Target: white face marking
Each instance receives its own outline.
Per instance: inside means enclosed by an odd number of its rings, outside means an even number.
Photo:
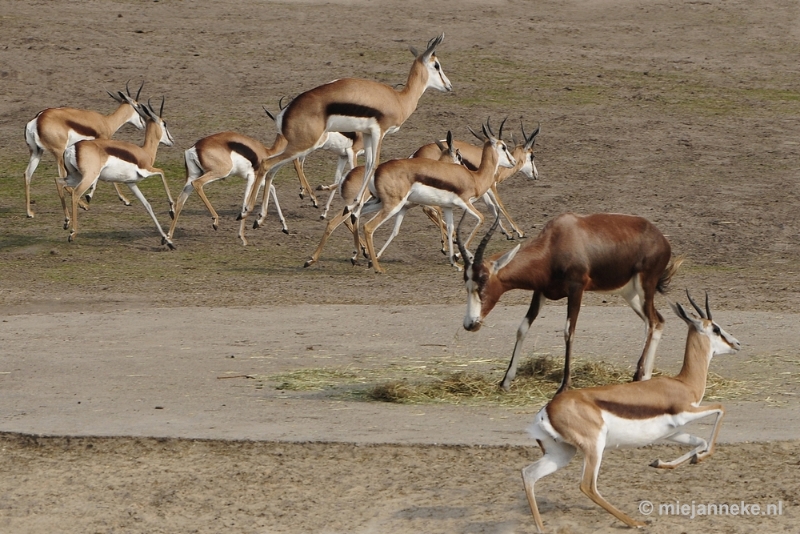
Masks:
[[[474,330],[477,323],[479,325],[481,319],[480,315],[482,305],[478,289],[473,279],[473,268],[471,264],[467,269],[466,274],[467,307],[463,323],[464,328],[468,330]]]
[[[426,65],[428,72],[428,80],[426,88],[432,88],[444,92],[452,91],[452,85],[444,73],[438,60],[435,56],[432,56]]]
[[[162,130],[162,134],[161,137],[160,142],[166,146],[174,146],[174,141],[164,122],[163,121],[159,121],[160,126]]]
[[[132,125],[141,130],[146,126],[144,120],[136,111],[131,108],[132,114],[130,118],[126,122]]]
[[[710,338],[713,355],[718,355],[733,354],[739,351],[741,347],[740,342],[712,321],[709,321],[709,324],[705,327],[706,335]]]
[[[492,144],[493,144],[498,155],[498,166],[506,168],[513,168],[516,164],[516,159],[512,156],[505,143],[502,141],[493,140]]]

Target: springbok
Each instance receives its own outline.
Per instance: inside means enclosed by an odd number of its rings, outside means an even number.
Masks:
[[[144,128],[144,122],[129,103],[118,95],[107,92],[119,105],[116,110],[107,116],[91,110],[71,108],[48,108],[38,113],[35,118],[28,122],[25,129],[25,138],[30,154],[29,162],[24,173],[27,217],[32,219],[34,215],[31,205],[30,184],[34,173],[45,151],[49,151],[56,159],[59,179],[66,176],[63,154],[66,148],[81,140],[90,139],[109,139],[123,124],[130,123],[140,130]],[[131,205],[118,188],[118,184],[114,184],[119,199],[126,205]],[[143,86],[143,82],[134,99],[126,83],[126,90],[132,101],[137,102]],[[81,207],[88,207],[81,199]]]
[[[287,146],[281,151],[260,162],[256,181],[250,190],[247,204],[238,217],[241,221],[241,233],[244,233],[245,219],[256,203],[257,191],[262,181],[270,184],[275,174],[282,166],[319,148],[327,138],[327,132],[359,132],[363,134],[365,154],[365,177],[357,197],[349,200],[348,211],[355,211],[354,216],[359,216],[362,205],[360,200],[378,165],[383,137],[398,130],[416,108],[419,99],[428,87],[447,92],[452,91],[452,85],[445,75],[435,54],[435,50],[445,37],[441,35],[429,41],[427,49],[421,54],[410,48],[415,57],[405,85],[399,91],[388,85],[368,80],[348,78],[336,80],[305,92],[296,97],[277,117],[278,131],[287,139]],[[263,203],[261,211],[253,227],[258,229],[266,215]]]
[[[725,411],[721,404],[700,406],[705,391],[708,369],[713,356],[736,353],[741,347],[739,342],[712,320],[707,295],[705,312],[689,297],[699,317],[690,314],[679,304],[669,303],[674,311],[689,326],[682,369],[675,377],[657,376],[648,381],[617,384],[567,391],[557,394],[536,416],[528,431],[541,449],[544,456],[521,471],[527,499],[538,530],[543,533],[544,527],[534,496],[534,485],[537,480],[567,465],[578,450],[583,453],[584,461],[580,490],[593,501],[630,527],[644,527],[645,523],[635,520],[606,501],[597,490],[597,479],[604,449],[620,447],[640,447],[661,439],[694,447],[691,451],[668,463],[657,459],[650,466],[670,470],[688,461],[696,464],[712,455]],[[679,429],[686,424],[711,415],[716,417],[709,442]]]
[[[354,254],[350,261],[356,266],[359,250],[366,250],[366,244],[362,243],[348,213],[343,212],[329,221],[318,246],[309,260],[305,262],[304,267],[308,267],[317,262],[324,246],[332,232],[344,222],[354,235]],[[357,166],[348,173],[339,185],[341,198],[347,198],[352,195],[357,194],[363,180],[365,170],[365,166]],[[435,159],[460,165],[461,161],[452,143],[452,135],[448,131],[447,140],[447,146],[437,141],[438,154]],[[446,234],[442,224],[441,217],[437,209],[423,206],[423,210],[426,214],[440,229],[442,233],[442,249],[445,253]],[[433,155],[430,151],[425,151],[424,156],[417,156],[418,151],[410,157],[426,157],[431,160]],[[361,214],[368,214],[366,206]]]
[[[339,184],[343,178],[345,167],[349,165],[350,170],[356,167],[356,157],[364,152],[363,135],[359,132],[328,132],[327,137],[319,148],[333,153],[338,156],[337,165],[333,183],[329,185],[321,185],[315,188],[319,191],[331,191],[325,207],[319,219],[325,219]],[[294,166],[301,185],[299,195],[302,200],[306,193],[311,197],[313,207],[318,207],[318,202],[309,183],[304,171],[304,166],[306,154],[294,160]],[[264,106],[265,111],[270,118],[277,123],[276,117]],[[279,110],[285,109],[279,101]]]
[[[373,236],[375,230],[391,217],[397,216],[389,242],[396,236],[409,205],[419,204],[429,206],[436,206],[442,209],[447,229],[450,263],[457,267],[453,250],[453,208],[458,207],[478,219],[467,243],[472,239],[483,221],[483,216],[471,203],[483,195],[494,181],[498,166],[510,168],[517,163],[502,140],[503,123],[496,138],[487,122],[482,128],[485,139],[480,167],[474,172],[461,165],[454,165],[428,159],[416,158],[388,161],[380,166],[370,187],[373,198],[363,205],[365,210],[370,205],[370,211],[379,210],[376,216],[364,224],[364,232],[371,261],[376,272],[384,272],[374,251]],[[386,249],[386,243],[380,252]]]
[[[655,292],[664,293],[683,260],[681,256],[671,263],[671,247],[665,236],[648,220],[636,216],[604,213],[588,215],[564,213],[549,221],[536,238],[503,254],[484,261],[484,250],[497,224],[498,219],[481,242],[472,260],[458,235],[459,248],[465,261],[464,277],[467,293],[467,307],[463,325],[467,331],[477,331],[502,294],[513,289],[533,290],[532,302],[517,331],[516,341],[510,363],[501,384],[502,389],[508,390],[515,375],[524,338],[546,299],[557,300],[567,297],[567,320],[564,334],[566,347],[563,379],[558,391],[564,391],[570,387],[570,361],[575,329],[584,291],[619,294],[646,324],[646,338],[642,354],[638,362],[634,380],[647,380],[651,377],[656,349],[662,334],[664,319],[654,306]]]
[[[255,179],[255,171],[260,161],[281,148],[283,141],[282,136],[278,135],[273,146],[268,148],[259,141],[239,133],[227,131],[211,135],[201,139],[184,152],[186,172],[186,182],[178,198],[174,217],[166,238],[172,239],[182,209],[192,190],[196,190],[212,217],[212,227],[217,231],[219,222],[219,216],[202,189],[207,184],[229,176],[237,176],[247,180],[244,204],[248,192]],[[268,202],[268,195],[272,195],[283,227],[283,232],[288,234],[288,228],[281,211],[274,185],[270,184],[269,188],[264,197],[264,203]],[[239,234],[243,244],[247,244],[244,234]]]
[[[67,170],[67,177],[60,180],[59,189],[65,216],[64,229],[70,229],[69,242],[74,241],[78,228],[77,214],[78,200],[91,186],[99,180],[115,183],[125,183],[143,205],[154,222],[162,238],[162,244],[167,244],[171,250],[175,248],[161,227],[149,203],[136,185],[146,177],[159,174],[166,187],[166,182],[163,170],[153,167],[159,143],[170,147],[175,143],[162,118],[164,102],[163,98],[160,110],[157,114],[150,104],[146,106],[128,101],[146,122],[145,138],[142,146],[122,141],[102,139],[80,141],[66,150],[64,157]],[[64,194],[65,187],[70,189],[72,200],[72,218],[71,222]]]
[[[521,172],[530,179],[538,179],[538,172],[534,160],[533,148],[536,138],[540,132],[540,126],[529,136],[525,135],[524,125],[522,131],[524,141],[523,145],[515,145],[511,152],[516,161],[516,165],[511,168],[499,168],[495,177],[495,181],[487,192],[481,198],[492,213],[492,217],[496,217],[498,209],[506,218],[519,237],[523,238],[524,234],[513,220],[502,202],[497,189],[498,185],[518,172]],[[477,170],[481,160],[482,148],[463,141],[455,140],[454,145],[459,152],[463,163],[469,170]],[[432,157],[440,151],[437,143],[430,143],[420,148],[412,157]],[[501,221],[500,226],[501,233],[509,239],[514,239],[513,235],[506,230]]]

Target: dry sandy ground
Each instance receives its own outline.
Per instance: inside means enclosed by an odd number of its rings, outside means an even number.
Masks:
[[[36,219],[25,220],[20,183],[27,156],[22,139],[23,125],[44,107],[63,105],[109,110],[105,91],[146,78],[146,96],[166,96],[165,116],[178,145],[158,152],[175,195],[182,185],[182,151],[203,136],[230,128],[266,141],[275,134],[260,108],[331,79],[353,75],[395,84],[404,81],[411,58],[406,49],[445,31],[439,57],[456,90],[451,94],[425,93],[413,117],[384,145],[385,157],[403,157],[451,128],[462,139],[489,116],[543,124],[536,154],[541,178],[534,185],[514,177],[500,193],[529,236],[559,211],[617,211],[648,216],[669,236],[674,251],[690,257],[675,286],[710,290],[719,321],[746,346],[740,354],[713,362],[712,370],[744,384],[748,393],[730,401],[718,453],[707,462],[661,473],[646,464],[679,455],[674,446],[608,452],[599,484],[606,498],[640,520],[639,502],[782,504],[779,516],[650,517],[651,532],[795,532],[798,524],[798,347],[800,340],[800,225],[797,209],[799,12],[797,2],[583,0],[528,3],[497,1],[441,4],[415,1],[319,2],[17,2],[0,0],[0,164],[6,174],[0,187],[0,432],[0,533],[204,532],[533,532],[518,471],[539,456],[523,432],[539,405],[510,408],[485,406],[391,405],[349,400],[329,391],[284,392],[264,377],[304,368],[353,369],[376,373],[415,369],[496,371],[504,366],[528,294],[509,295],[491,317],[493,326],[473,335],[460,330],[464,287],[437,251],[438,240],[422,217],[409,217],[385,260],[386,277],[349,267],[350,240],[339,234],[313,269],[301,269],[322,231],[317,211],[297,196],[291,172],[277,181],[291,235],[280,234],[273,218],[259,231],[250,230],[252,248],[236,244],[234,219],[243,190],[240,179],[212,185],[208,193],[223,218],[215,234],[197,197],[191,197],[176,233],[177,252],[165,252],[141,207],[123,208],[101,183],[77,244],[67,245],[51,180],[54,170],[48,155],[34,179]],[[629,366],[639,350],[641,324],[620,302],[590,295],[581,317],[576,355]],[[545,525],[552,532],[617,532],[624,527],[578,492],[579,460],[536,486]],[[562,349],[563,305],[553,305],[529,335],[529,351],[559,355]],[[679,366],[685,327],[670,316],[657,366],[671,372]],[[327,157],[312,155],[307,168],[318,184],[332,167]],[[139,142],[141,134],[126,126],[118,137]],[[159,219],[167,221],[163,200],[153,197]],[[495,239],[494,251],[509,247]]]

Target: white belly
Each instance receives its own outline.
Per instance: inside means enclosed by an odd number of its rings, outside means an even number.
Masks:
[[[627,447],[638,447],[647,445],[672,434],[680,427],[688,423],[687,419],[680,414],[676,415],[663,415],[647,419],[624,419],[603,410],[602,414],[606,429],[606,448]]]
[[[150,175],[148,171],[141,169],[136,165],[112,156],[108,158],[106,164],[103,168],[100,173],[99,179],[108,182],[116,182],[120,183],[129,182],[138,182],[143,178]]]
[[[253,167],[250,161],[242,155],[232,151],[231,154],[232,167],[228,174],[232,176],[238,176],[247,179],[250,174],[254,173]]]
[[[408,202],[419,204],[446,207],[463,207],[464,202],[459,196],[452,192],[435,188],[419,183],[414,183],[407,198]]]

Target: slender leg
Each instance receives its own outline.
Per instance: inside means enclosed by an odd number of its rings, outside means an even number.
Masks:
[[[377,258],[381,257],[383,253],[394,238],[399,234],[399,230],[401,226],[404,219],[405,215],[410,208],[414,206],[413,204],[411,205],[406,204],[401,210],[399,210],[395,216],[395,223],[392,232],[386,241],[381,249],[377,252]]]
[[[675,468],[689,460],[693,463],[698,463],[713,454],[721,423],[725,412],[724,407],[720,404],[698,407],[692,410],[693,414],[692,421],[711,415],[716,415],[713,429],[709,442],[707,442],[703,439],[683,432],[680,432],[666,438],[671,441],[690,445],[696,447],[693,450],[670,462],[664,462],[658,459],[651,463],[650,466],[658,468],[669,469]]]
[[[43,150],[38,147],[35,143],[29,143],[30,159],[24,174],[25,186],[26,206],[27,218],[34,218],[34,213],[31,208],[31,204],[30,185],[32,177],[43,155]]]
[[[141,192],[136,183],[129,183],[127,184],[130,189],[143,205],[158,229],[158,231],[162,237],[162,244],[165,244],[174,251],[175,247],[162,228],[154,213],[150,204]]]
[[[517,234],[521,238],[525,238],[524,233],[520,230],[518,226],[513,220],[503,204],[501,199],[497,190],[497,182],[491,186],[490,190],[492,198],[497,206],[499,207],[503,215],[505,216],[512,228]]]
[[[602,459],[602,454],[605,443],[605,439],[601,434],[599,441],[593,449],[589,450],[583,450],[584,454],[584,458],[583,477],[580,486],[581,491],[594,502],[600,506],[630,527],[643,527],[647,524],[633,519],[612,505],[600,495],[597,489],[597,479]]]
[[[374,231],[387,220],[399,212],[405,206],[405,198],[395,206],[387,206],[385,203],[376,216],[364,225],[364,229],[369,256],[376,273],[383,273],[386,271],[379,265],[377,256],[374,249],[373,238]]]
[[[481,198],[489,210],[491,214],[492,220],[498,217],[501,210],[500,209],[490,189],[484,194]],[[502,219],[499,220],[499,225],[501,233],[509,240],[513,240],[514,236],[508,232],[502,222]]]
[[[572,346],[574,339],[574,334],[582,300],[583,287],[576,284],[569,289],[568,300],[568,316],[564,334],[566,347],[565,358],[564,372],[561,384],[556,393],[557,394],[567,390],[571,385],[570,365],[571,361]]]
[[[307,192],[311,199],[313,207],[318,208],[318,202],[311,188],[304,171],[304,167],[305,155],[294,160],[294,166],[301,185],[299,195],[302,200],[306,192]]]
[[[519,359],[523,342],[532,323],[535,320],[546,300],[542,292],[535,290],[528,310],[517,331],[515,345],[513,351],[512,357],[507,370],[500,385],[502,389],[509,391],[510,385],[516,374]]]
[[[522,477],[527,499],[539,533],[544,532],[544,526],[536,503],[534,491],[534,485],[537,480],[543,477],[553,473],[559,469],[564,467],[569,463],[576,453],[576,448],[570,444],[565,442],[557,442],[554,440],[537,440],[544,454],[540,459],[522,470]]]

